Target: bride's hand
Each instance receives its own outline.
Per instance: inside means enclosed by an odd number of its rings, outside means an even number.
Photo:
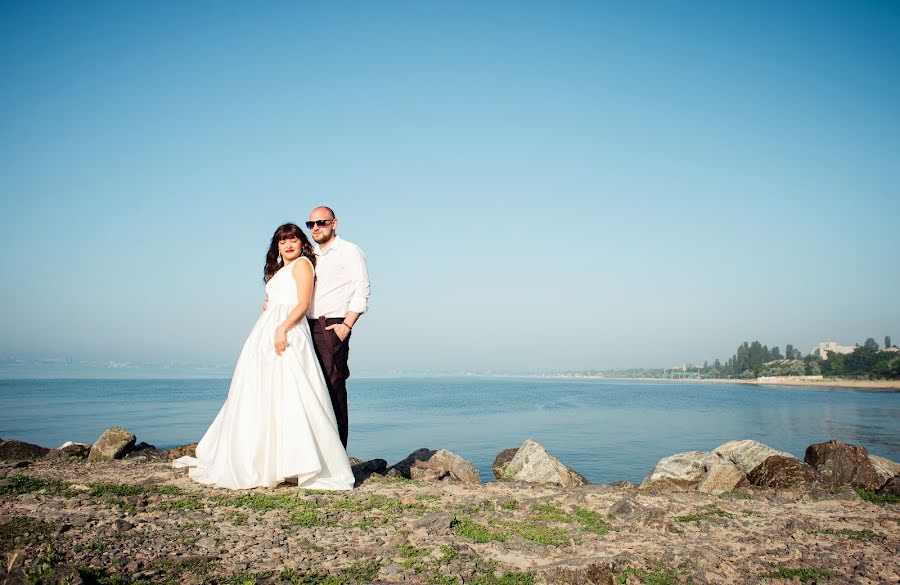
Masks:
[[[284,351],[289,345],[287,340],[286,331],[283,327],[278,327],[276,330],[275,338],[274,342],[275,350],[278,355],[281,355]]]

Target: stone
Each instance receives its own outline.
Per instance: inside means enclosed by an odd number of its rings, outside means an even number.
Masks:
[[[123,428],[119,427],[111,427],[104,432],[92,446],[88,458],[91,461],[98,461],[120,459],[134,446],[136,439],[135,435]]]
[[[25,460],[30,460],[42,458],[49,453],[51,449],[28,443],[11,439],[6,440],[0,440],[0,460],[10,461]]]
[[[876,491],[877,495],[887,496],[885,495],[900,497],[900,475],[897,475],[889,480]]]
[[[423,448],[415,451],[405,458],[388,469],[386,475],[390,477],[395,472],[406,478],[421,481],[437,481],[448,477],[452,479],[466,483],[480,483],[480,473],[470,462],[446,449],[432,450]]]
[[[374,474],[383,475],[387,468],[387,462],[383,459],[373,459],[368,461],[355,463],[351,467],[354,476],[356,486],[360,485],[368,479]]]
[[[723,462],[722,458],[709,452],[699,451],[689,451],[680,453],[661,459],[640,485],[641,490],[658,491],[690,491],[696,489],[703,479],[707,468]]]
[[[608,511],[608,515],[626,524],[632,524],[645,525],[665,517],[665,512],[662,508],[642,505],[632,493],[612,505]]]
[[[808,464],[793,457],[775,455],[767,458],[748,474],[748,479],[751,485],[770,488],[809,488],[820,482],[820,477],[814,468]]]
[[[165,460],[169,451],[165,451],[158,449],[153,445],[142,442],[137,444],[126,453],[124,458],[129,460],[134,459],[149,461],[154,460],[158,461]]]
[[[705,475],[697,487],[697,491],[716,495],[733,491],[737,488],[749,485],[749,482],[746,476],[735,464],[729,462],[714,464],[709,466]]]
[[[182,445],[169,450],[166,456],[167,460],[173,460],[185,456],[196,457],[196,451],[197,443],[189,443],[191,444]]]
[[[876,471],[881,481],[881,485],[883,485],[895,476],[900,475],[900,464],[884,457],[877,456],[869,454],[869,459]]]
[[[845,485],[850,485],[869,490],[876,489],[881,486],[883,482],[878,472],[870,461],[867,450],[863,446],[847,445],[833,440],[825,443],[813,444],[808,447],[805,454],[804,460],[816,470],[821,477],[822,482],[832,487],[839,487]]]
[[[727,442],[713,450],[713,453],[734,464],[742,473],[747,474],[770,456],[777,455],[785,457],[794,457],[789,453],[776,450],[760,442],[754,440],[747,439],[743,440],[736,440]]]
[[[524,442],[510,462],[505,467],[502,479],[530,483],[558,485],[564,487],[572,487],[589,484],[588,480],[578,473],[561,462],[546,451],[544,447],[535,441],[529,439]]]
[[[492,472],[497,479],[504,479],[503,475],[507,464],[513,459],[519,448],[509,448],[503,450],[496,456],[492,466]]]

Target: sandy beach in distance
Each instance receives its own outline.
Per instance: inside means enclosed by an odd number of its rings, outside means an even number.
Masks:
[[[764,386],[794,386],[836,388],[860,388],[871,389],[900,390],[900,380],[819,380],[815,381],[811,380],[781,381],[773,383],[767,382],[761,382],[756,379],[733,379],[711,378],[706,379],[696,378],[666,378],[608,377],[604,379],[627,380],[639,381],[647,380],[682,383],[725,383]]]

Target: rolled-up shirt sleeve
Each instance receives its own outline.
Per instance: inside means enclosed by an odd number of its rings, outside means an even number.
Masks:
[[[359,247],[353,246],[349,255],[347,266],[350,278],[351,291],[348,309],[350,311],[362,314],[366,312],[368,299],[370,295],[370,286],[367,268],[364,255]]]

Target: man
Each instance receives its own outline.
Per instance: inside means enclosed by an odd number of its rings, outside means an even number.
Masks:
[[[346,381],[349,377],[348,360],[350,335],[359,318],[366,310],[370,289],[365,259],[359,247],[338,237],[336,230],[338,222],[332,209],[321,205],[312,211],[306,224],[316,245],[314,251],[316,258],[316,281],[312,301],[307,315],[316,353],[323,371],[337,421],[340,438],[346,450],[348,435],[348,419]]]

